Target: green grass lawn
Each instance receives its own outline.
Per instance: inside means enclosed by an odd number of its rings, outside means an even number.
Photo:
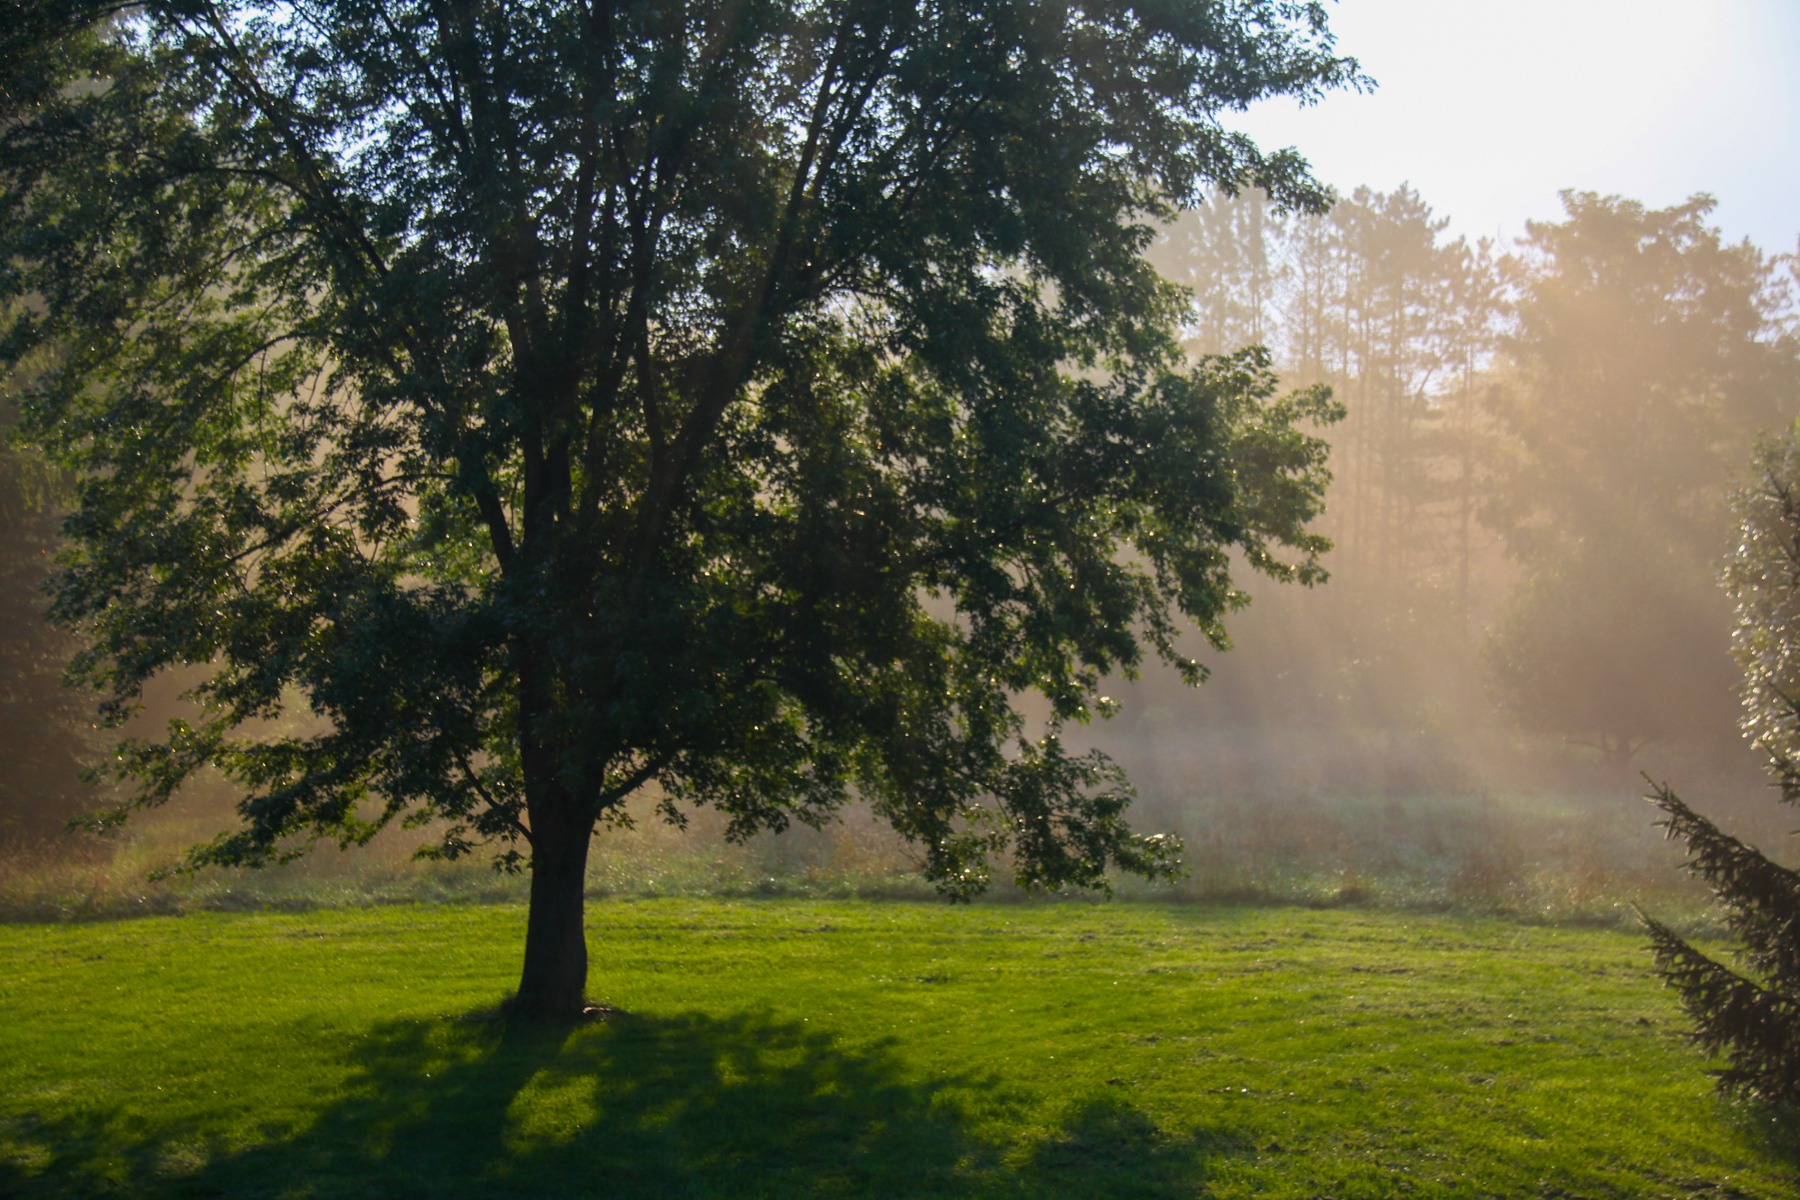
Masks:
[[[1639,934],[1358,910],[1061,904],[1022,906],[673,899],[592,904],[593,993],[631,1016],[563,1031],[506,1026],[488,1015],[515,979],[525,916],[517,906],[400,907],[301,914],[206,914],[86,924],[0,926],[0,1196],[1159,1197],[1794,1196],[1800,1188],[1795,1122],[1713,1099],[1671,996],[1655,982]]]

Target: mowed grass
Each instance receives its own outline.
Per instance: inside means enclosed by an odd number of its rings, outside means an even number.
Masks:
[[[0,927],[0,1195],[307,1197],[990,1197],[1795,1196],[1800,1180],[1793,1119],[1713,1099],[1670,993],[1658,987],[1637,933],[1350,909],[1059,904],[954,908],[931,904],[667,899],[590,905],[594,995],[631,1015],[565,1030],[513,1026],[491,1016],[515,978],[525,917],[518,906],[399,907],[301,914],[205,914],[99,923]]]

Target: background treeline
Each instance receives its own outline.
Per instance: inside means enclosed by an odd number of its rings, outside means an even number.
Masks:
[[[1160,270],[1194,292],[1187,348],[1196,355],[1268,345],[1288,385],[1331,384],[1349,416],[1329,431],[1334,476],[1324,528],[1335,540],[1328,585],[1310,590],[1266,585],[1232,621],[1233,653],[1204,656],[1214,677],[1197,691],[1162,673],[1118,687],[1124,715],[1086,735],[1125,763],[1145,796],[1139,823],[1203,834],[1220,800],[1299,802],[1324,794],[1423,798],[1528,789],[1591,795],[1639,791],[1639,769],[1699,786],[1761,806],[1760,761],[1738,734],[1740,672],[1730,656],[1732,608],[1715,580],[1735,537],[1728,499],[1759,433],[1784,428],[1800,410],[1792,258],[1722,241],[1703,196],[1665,211],[1594,194],[1567,193],[1564,220],[1537,224],[1512,248],[1448,236],[1449,221],[1407,187],[1387,194],[1360,189],[1324,217],[1281,216],[1257,192],[1219,198],[1166,231],[1151,252]],[[95,800],[75,780],[95,746],[85,701],[60,686],[61,664],[76,645],[42,621],[40,587],[56,546],[58,481],[26,452],[0,452],[0,756],[0,842],[41,842]]]
[[[70,845],[62,835],[65,822],[94,806],[96,798],[78,777],[100,746],[93,728],[90,698],[62,685],[63,669],[80,642],[45,619],[42,588],[61,545],[62,506],[71,483],[32,451],[8,444],[4,439],[17,417],[10,400],[21,380],[0,380],[0,854],[23,846]]]
[[[1266,343],[1289,384],[1330,383],[1350,414],[1333,430],[1330,583],[1311,592],[1264,587],[1232,626],[1237,649],[1212,661],[1214,680],[1196,693],[1153,678],[1124,690],[1130,765],[1148,793],[1175,804],[1197,795],[1364,791],[1403,794],[1527,786],[1602,793],[1641,787],[1638,769],[1755,778],[1757,763],[1737,732],[1740,674],[1730,655],[1732,610],[1716,579],[1735,537],[1728,499],[1759,433],[1783,428],[1800,408],[1791,259],[1721,239],[1704,196],[1662,211],[1614,197],[1566,192],[1562,221],[1535,223],[1514,247],[1456,237],[1420,195],[1404,187],[1389,194],[1360,189],[1324,217],[1281,217],[1255,192],[1219,198],[1167,231],[1153,252],[1161,271],[1194,291],[1189,349],[1199,355]]]

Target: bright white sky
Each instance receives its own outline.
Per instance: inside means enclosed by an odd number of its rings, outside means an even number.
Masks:
[[[1346,194],[1362,183],[1384,192],[1408,181],[1440,215],[1452,218],[1451,235],[1518,237],[1526,220],[1559,218],[1557,192],[1563,188],[1623,195],[1660,209],[1704,190],[1719,202],[1710,219],[1733,241],[1748,237],[1767,252],[1794,252],[1800,232],[1800,0],[1339,0],[1328,9],[1340,52],[1356,57],[1380,86],[1370,95],[1337,94],[1307,111],[1288,101],[1267,103],[1228,123],[1270,148],[1295,145],[1321,178]]]

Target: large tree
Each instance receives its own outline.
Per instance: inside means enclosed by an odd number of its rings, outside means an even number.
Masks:
[[[1735,741],[1729,605],[1710,582],[1734,538],[1725,493],[1758,434],[1790,418],[1800,369],[1776,264],[1748,243],[1729,244],[1706,221],[1714,203],[1703,195],[1661,211],[1615,197],[1568,192],[1562,223],[1531,223],[1521,254],[1510,263],[1516,303],[1504,356],[1509,380],[1494,410],[1515,445],[1487,514],[1529,574],[1489,648],[1497,694],[1524,721],[1606,745],[1609,757],[1623,764],[1637,745],[1679,731],[1726,746]]]
[[[186,862],[254,865],[401,821],[442,821],[444,854],[495,841],[533,876],[518,1012],[567,1016],[584,1004],[583,874],[591,833],[646,788],[669,820],[702,803],[728,812],[734,835],[820,819],[857,793],[924,849],[928,871],[952,897],[978,892],[999,856],[1022,885],[1098,885],[1109,868],[1165,873],[1176,848],[1125,826],[1128,787],[1103,758],[1065,753],[1055,729],[1105,707],[1098,682],[1154,652],[1198,680],[1177,642],[1181,613],[1222,646],[1232,552],[1282,578],[1317,579],[1324,446],[1296,423],[1333,414],[1323,392],[1278,397],[1265,355],[1183,364],[1173,335],[1183,298],[1142,261],[1153,227],[1216,186],[1259,185],[1281,205],[1319,207],[1326,198],[1293,153],[1264,154],[1219,118],[1259,98],[1361,82],[1332,46],[1320,5],[1272,0],[1099,0],[1074,6],[1003,0],[802,0],[209,4],[135,8],[116,36],[32,41],[60,74],[0,131],[5,289],[30,303],[4,335],[7,354],[54,341],[62,362],[29,403],[31,430],[82,479],[54,611],[93,640],[75,668],[122,718],[149,679],[181,664],[210,664],[198,718],[124,747],[120,768],[141,786],[117,814],[163,801],[208,763],[243,787],[242,822]],[[298,709],[322,722],[310,735],[269,736],[269,718]],[[1016,701],[1033,690],[1048,698],[1049,729],[1028,729]],[[43,28],[69,31],[95,14],[51,4]]]

